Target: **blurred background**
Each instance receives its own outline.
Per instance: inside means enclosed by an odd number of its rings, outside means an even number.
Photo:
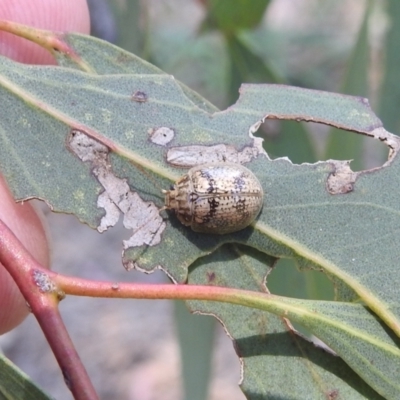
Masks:
[[[397,134],[400,123],[400,67],[400,51],[396,48],[400,42],[400,2],[395,0],[307,0],[148,0],[90,0],[92,34],[126,49],[151,62],[197,91],[221,110],[236,102],[241,83],[279,83],[368,97],[372,108],[382,120],[387,130]],[[232,343],[218,323],[211,316],[190,316],[183,303],[165,301],[84,299],[68,297],[60,307],[68,329],[99,394],[102,399],[151,400],[187,399],[194,400],[245,399],[238,386],[240,378],[240,363],[234,352]],[[39,203],[48,221],[53,257],[52,269],[63,273],[87,278],[120,281],[165,282],[167,278],[160,271],[148,276],[134,271],[126,272],[121,263],[122,240],[129,236],[121,225],[101,235],[80,224],[73,216],[54,215]],[[295,163],[311,163],[332,158],[350,160],[353,171],[381,166],[387,158],[387,148],[379,142],[353,133],[343,132],[321,125],[306,123],[267,121],[257,133],[264,138],[265,147],[271,158],[286,156]],[[34,318],[30,315],[21,326],[0,338],[0,344],[5,354],[46,391],[58,399],[71,399],[55,361]],[[289,260],[281,260],[268,278],[268,288],[272,293],[295,297],[319,299],[333,299],[334,293],[331,283],[323,274],[303,267],[300,272]]]

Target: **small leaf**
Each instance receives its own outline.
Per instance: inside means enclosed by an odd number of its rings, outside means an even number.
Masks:
[[[28,376],[2,355],[0,355],[0,399],[13,399],[36,400],[50,400],[50,397],[48,396],[31,381]]]

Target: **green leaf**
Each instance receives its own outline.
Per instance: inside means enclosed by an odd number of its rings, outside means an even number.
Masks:
[[[6,358],[0,354],[0,398],[5,399],[44,400],[49,400],[50,398],[29,379],[29,377]]]
[[[39,197],[45,199],[58,211],[73,213],[86,223],[104,230],[112,218],[119,217],[110,209],[100,226],[99,221],[104,215],[104,209],[97,206],[97,201],[120,201],[98,198],[104,188],[90,171],[95,167],[92,162],[81,163],[71,149],[71,128],[83,131],[115,151],[107,155],[112,167],[110,178],[127,179],[133,190],[139,190],[145,201],[153,201],[160,208],[162,203],[156,183],[162,188],[168,187],[167,181],[179,176],[181,172],[165,162],[166,148],[149,142],[149,132],[160,127],[170,127],[175,135],[168,152],[187,146],[212,146],[228,144],[234,149],[249,149],[251,155],[261,151],[247,133],[267,116],[280,118],[320,122],[396,142],[381,127],[379,119],[373,114],[364,100],[340,95],[277,85],[244,85],[239,101],[227,110],[210,115],[193,103],[173,78],[166,75],[96,75],[58,68],[22,66],[2,58],[1,77],[3,105],[1,119],[3,140],[1,166],[17,198]],[[333,195],[327,191],[327,184],[344,176],[343,190],[353,185],[356,175],[337,173],[344,166],[330,163],[296,166],[284,160],[270,161],[262,155],[249,165],[263,183],[266,195],[264,208],[254,231],[250,228],[232,235],[213,237],[192,232],[183,226],[172,216],[165,221],[168,240],[161,241],[162,224],[154,219],[157,211],[153,210],[147,217],[135,203],[136,217],[126,215],[125,225],[134,231],[131,239],[125,243],[125,264],[130,267],[136,263],[142,268],[151,270],[168,254],[174,254],[174,260],[165,260],[165,267],[176,281],[185,281],[185,268],[198,258],[227,241],[242,241],[273,255],[300,255],[348,284],[393,327],[397,326],[397,306],[386,307],[386,303],[395,305],[397,297],[389,290],[375,290],[376,280],[362,271],[377,268],[383,259],[368,255],[370,235],[381,235],[396,222],[391,213],[376,206],[384,203],[397,209],[397,198],[382,190],[376,191],[377,182],[396,179],[396,158],[391,166],[359,177],[355,191],[346,195]],[[346,237],[358,237],[360,245],[345,252],[337,250],[348,244]],[[149,99],[145,102],[132,101],[135,91],[143,91]],[[395,257],[397,252],[388,243],[380,248]],[[152,181],[137,168],[138,163],[152,175]],[[393,273],[386,282],[388,288],[396,283]],[[364,212],[370,213],[372,219],[363,222]],[[303,220],[308,222],[308,234],[304,235]],[[374,225],[374,217],[381,221],[381,229]],[[345,235],[339,236],[337,230],[344,228]],[[338,225],[338,219],[347,223]],[[318,236],[312,232],[325,232]],[[371,231],[365,228],[371,223]],[[139,223],[136,218],[145,218]]]
[[[292,299],[277,297],[264,304],[263,310],[221,303],[193,301],[188,302],[192,311],[215,315],[222,322],[235,343],[235,348],[243,364],[243,376],[242,388],[248,400],[273,398],[294,399],[318,399],[335,398],[334,393],[345,399],[383,399],[364,382],[367,382],[388,399],[399,398],[400,388],[398,382],[400,350],[398,348],[399,340],[391,338],[376,319],[362,305]],[[268,292],[264,285],[265,275],[268,287],[268,275],[275,259],[237,245],[225,245],[211,255],[198,260],[190,269],[189,284],[225,286],[263,292]],[[308,328],[312,333],[331,347],[341,358],[335,356],[294,333],[286,318],[299,323]],[[363,378],[359,378],[352,369]],[[275,316],[265,311],[274,312]]]
[[[96,75],[119,74],[155,74],[166,75],[166,73],[148,62],[114,45],[86,35],[74,34],[70,34],[64,36],[65,44],[70,47],[78,55],[76,58],[70,57],[62,52],[55,52],[55,56],[59,65],[69,68],[83,70]],[[182,83],[177,82],[187,97],[200,108],[210,112],[216,111],[218,109],[208,101]]]
[[[105,212],[96,205],[103,186],[90,172],[94,166],[92,162],[80,163],[71,148],[71,128],[83,131],[117,152],[108,154],[112,169],[112,176],[127,179],[133,189],[140,190],[145,200],[153,200],[160,208],[162,200],[153,182],[125,157],[147,169],[161,187],[168,187],[166,179],[173,179],[181,174],[176,168],[165,164],[166,148],[149,142],[149,132],[160,127],[168,127],[176,134],[168,151],[192,145],[212,146],[229,143],[235,149],[250,149],[252,153],[261,151],[246,132],[266,117],[316,121],[371,135],[381,126],[379,119],[373,114],[364,100],[333,94],[277,85],[247,85],[243,87],[239,101],[227,110],[210,115],[193,103],[174,79],[166,75],[97,75],[53,67],[22,66],[2,58],[1,77],[3,105],[1,119],[3,140],[1,166],[15,193],[18,198],[38,197],[46,199],[57,210],[76,214],[83,221],[97,227]],[[265,206],[254,233],[250,228],[233,235],[214,238],[189,231],[172,217],[166,221],[169,239],[156,246],[153,237],[143,237],[141,229],[132,218],[125,222],[135,230],[131,242],[126,242],[125,264],[130,264],[137,261],[142,268],[154,268],[167,253],[176,255],[172,263],[165,262],[170,274],[178,281],[185,280],[186,273],[182,267],[188,266],[197,258],[228,240],[242,241],[275,255],[277,246],[285,254],[300,254],[332,274],[349,281],[372,307],[376,298],[365,294],[375,286],[369,278],[363,283],[358,282],[364,263],[354,265],[335,248],[343,245],[333,223],[326,225],[327,221],[337,221],[337,208],[340,204],[340,218],[346,221],[346,234],[361,238],[367,233],[364,220],[360,233],[360,219],[354,217],[365,210],[358,205],[365,195],[376,196],[375,204],[382,204],[381,193],[368,189],[368,185],[375,184],[375,175],[395,175],[395,164],[358,179],[357,187],[367,187],[344,196],[330,194],[326,189],[328,176],[340,167],[331,163],[297,166],[282,160],[270,161],[260,155],[250,166],[265,186]],[[311,233],[323,231],[325,235],[303,235],[299,228],[306,215]],[[375,213],[383,221],[391,215],[367,202],[368,212]],[[133,101],[131,96],[138,91],[145,93],[149,101]],[[366,262],[376,267],[379,261],[367,256]],[[360,243],[368,247],[369,234]],[[390,292],[376,296],[389,300]],[[145,245],[136,250],[130,244],[139,245],[141,241]],[[395,140],[383,137],[387,134],[382,130],[382,140]],[[358,252],[351,257],[359,260]],[[349,273],[353,280],[346,278]]]
[[[180,301],[175,301],[175,324],[180,345],[181,359],[181,373],[184,384],[184,398],[194,400],[204,400],[208,398],[210,377],[211,377],[211,368],[213,355],[215,327],[215,319],[208,317],[202,317],[194,316],[190,314],[185,303]]]
[[[231,0],[207,0],[207,14],[206,19],[203,25],[217,28],[220,31],[225,34],[230,34],[242,29],[248,29],[256,27],[260,22],[269,3],[269,0],[252,0],[250,5],[247,0],[235,0],[234,5],[233,5]]]

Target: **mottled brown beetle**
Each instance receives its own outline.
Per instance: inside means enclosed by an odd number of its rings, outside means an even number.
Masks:
[[[177,181],[171,190],[165,192],[165,208],[174,210],[180,222],[186,226],[190,226],[193,231],[206,233],[221,234],[231,233],[243,229],[253,222],[261,210],[263,203],[263,190],[259,181],[250,170],[238,164],[219,162],[221,163],[211,163],[193,167]]]

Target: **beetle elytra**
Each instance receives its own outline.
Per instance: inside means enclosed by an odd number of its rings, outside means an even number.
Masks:
[[[218,163],[211,163],[193,167],[175,183],[171,190],[165,191],[165,208],[174,210],[180,222],[186,226],[190,226],[193,231],[206,233],[223,234],[235,232],[245,228],[255,220],[262,208],[264,194],[260,182],[250,170],[238,164],[220,162]]]

